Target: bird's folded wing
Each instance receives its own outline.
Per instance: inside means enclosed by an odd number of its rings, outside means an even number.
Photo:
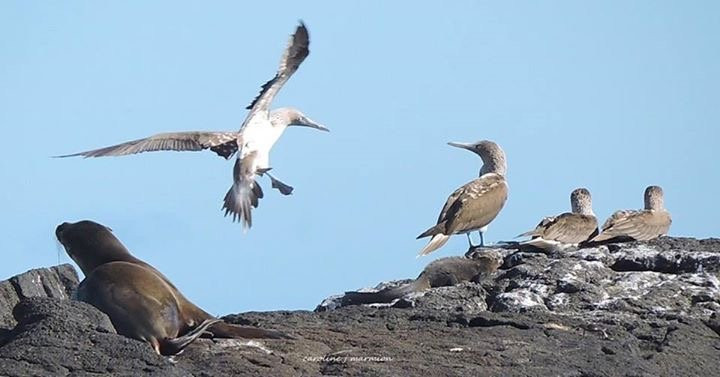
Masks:
[[[496,174],[486,174],[467,183],[455,190],[448,198],[441,211],[437,222],[438,224],[446,220],[449,213],[454,213],[464,206],[467,199],[473,199],[486,194],[490,191],[497,188],[499,183],[504,182],[504,178]]]
[[[438,224],[446,220],[447,214],[450,209],[456,202],[465,192],[467,188],[465,185],[457,189],[449,196],[440,213],[438,217],[437,224]]]
[[[584,215],[573,213],[565,213],[556,217],[552,223],[547,225],[541,237],[547,240],[551,240],[571,244],[577,243],[585,241],[593,234],[597,227],[597,222],[593,216]]]
[[[507,197],[507,186],[504,178],[500,175],[492,173],[493,174],[486,174],[464,185],[453,193],[446,204],[441,213],[441,217],[449,222],[448,226],[461,232],[486,225],[487,223],[481,225],[477,224],[486,218],[488,223],[494,218],[502,207]]]
[[[607,221],[613,220],[610,224],[606,223],[602,234],[606,234],[605,238],[612,236],[620,237],[621,236],[627,236],[637,240],[648,240],[666,234],[670,224],[669,216],[664,216],[648,211],[639,211],[635,212],[627,212],[625,216],[612,218]]]
[[[526,237],[529,236],[531,237],[542,236],[543,232],[544,232],[546,227],[555,221],[556,217],[550,216],[542,219],[534,229],[530,230],[519,235],[514,238]]]
[[[619,222],[624,221],[629,217],[636,215],[640,211],[632,210],[618,210],[611,215],[604,223],[602,227],[603,232],[613,227],[615,223]]]
[[[98,149],[66,155],[57,157],[71,157],[76,156],[91,157],[120,156],[153,151],[198,151],[206,149],[210,149],[219,155],[227,159],[237,151],[237,144],[236,140],[238,136],[236,132],[193,132],[160,133],[152,136]]]

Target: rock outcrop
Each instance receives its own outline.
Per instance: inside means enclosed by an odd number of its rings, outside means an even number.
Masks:
[[[44,284],[54,278],[26,278],[37,270],[10,279],[33,284],[0,282],[0,317],[5,331],[0,333],[0,375],[118,375],[199,376],[256,375],[260,376],[333,375],[379,376],[392,375],[635,376],[713,375],[720,364],[720,240],[697,240],[686,238],[663,238],[655,241],[608,245],[555,254],[496,250],[504,255],[504,263],[497,272],[478,283],[465,282],[455,286],[432,288],[382,306],[340,306],[333,297],[323,302],[316,312],[302,311],[255,312],[226,316],[228,322],[276,329],[293,335],[297,339],[254,341],[200,339],[173,359],[157,356],[147,344],[117,335],[105,315],[91,306],[65,299],[77,281],[64,265],[44,271],[66,271],[56,275],[60,285]]]
[[[74,268],[69,264],[64,264],[55,267],[34,269],[0,282],[0,331],[3,329],[13,328],[17,323],[12,315],[12,310],[14,306],[24,299],[34,297],[48,297],[62,299],[66,299],[70,298],[72,292],[78,284],[78,275]]]

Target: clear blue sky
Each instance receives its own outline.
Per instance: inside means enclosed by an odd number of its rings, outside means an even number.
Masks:
[[[414,238],[433,224],[444,201],[456,187],[477,176],[481,161],[469,152],[447,146],[445,142],[490,139],[499,143],[508,154],[510,195],[505,208],[491,225],[485,241],[506,240],[534,226],[541,217],[569,210],[569,191],[582,186],[592,191],[595,211],[602,220],[616,209],[641,207],[643,189],[650,184],[662,185],[673,219],[672,236],[718,237],[718,144],[720,140],[720,4],[712,1],[500,2],[317,2],[311,6],[290,2],[112,2],[43,2],[19,1],[0,4],[0,123],[3,141],[1,163],[0,279],[33,268],[71,261],[54,240],[54,229],[59,222],[91,219],[108,225],[135,255],[158,267],[200,306],[216,314],[255,310],[313,308],[325,296],[391,279],[413,277],[433,258],[462,254],[466,249],[465,236],[456,236],[440,251],[418,260],[415,255],[427,241]],[[290,128],[274,148],[271,161],[276,175],[297,189],[292,197],[283,197],[262,180],[267,195],[254,214],[254,227],[244,235],[241,226],[222,216],[221,201],[231,182],[232,163],[209,153],[151,153],[121,158],[53,159],[49,156],[91,149],[167,131],[238,129],[260,85],[273,76],[286,41],[300,18],[311,32],[311,54],[277,97],[274,106],[295,106],[333,131],[329,134],[303,128]]]

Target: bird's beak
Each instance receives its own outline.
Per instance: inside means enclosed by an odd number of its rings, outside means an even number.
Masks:
[[[299,119],[291,124],[293,126],[301,126],[313,128],[323,131],[329,132],[330,130],[321,124],[316,122],[309,118],[304,116]]]
[[[446,143],[451,146],[460,148],[472,151],[474,150],[474,145],[472,144],[467,143],[451,142]]]

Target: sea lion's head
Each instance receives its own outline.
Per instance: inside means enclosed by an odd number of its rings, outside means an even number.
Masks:
[[[112,234],[111,229],[101,224],[88,220],[85,220],[74,223],[63,222],[56,229],[56,235],[58,240],[64,247],[69,256],[76,262],[86,276],[99,265],[115,261],[127,261],[133,258],[119,240]]]
[[[494,250],[481,250],[480,248],[470,251],[466,254],[466,258],[472,259],[482,263],[486,270],[490,272],[496,271],[504,262],[504,257],[498,252]]]

